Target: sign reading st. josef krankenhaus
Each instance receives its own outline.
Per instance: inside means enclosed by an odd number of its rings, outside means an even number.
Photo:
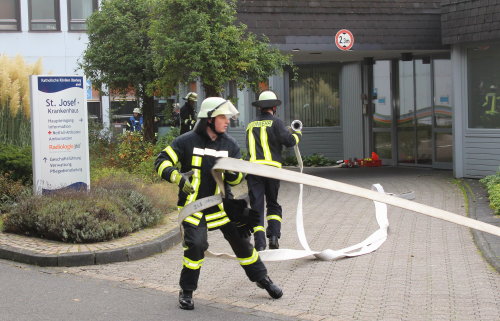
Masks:
[[[83,190],[87,190],[90,186],[89,163],[87,107],[86,101],[85,78],[81,76],[38,76],[30,76],[31,94],[31,123],[34,191],[37,194],[46,194],[58,190],[70,188]]]

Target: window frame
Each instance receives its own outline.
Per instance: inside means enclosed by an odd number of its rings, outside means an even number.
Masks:
[[[15,22],[16,28],[16,30],[6,30],[0,29],[0,32],[17,32],[21,31],[21,24],[20,5],[20,0],[14,0],[15,8],[15,16],[16,24]],[[10,23],[7,23],[10,21],[4,21],[7,20],[12,20],[10,19],[0,19],[0,25],[14,25]]]
[[[52,0],[54,4],[54,10],[56,29],[54,30],[34,30],[32,26],[33,24],[32,6],[32,2],[37,0],[28,0],[29,21],[29,31],[32,32],[60,32],[61,30],[61,24],[60,5],[59,0]],[[45,22],[41,21],[43,22],[36,22],[36,24],[52,24],[52,22],[50,23]]]
[[[68,32],[81,32],[86,33],[88,29],[88,26],[85,27],[85,29],[81,29],[75,30],[71,29],[72,25],[81,24],[87,25],[86,24],[86,20],[82,22],[78,20],[81,20],[79,19],[72,19],[71,14],[71,0],[67,0],[67,14]],[[92,2],[92,6],[93,8],[92,12],[98,10],[98,0],[89,0]]]

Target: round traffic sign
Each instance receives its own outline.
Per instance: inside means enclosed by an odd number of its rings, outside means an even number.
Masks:
[[[348,30],[346,29],[342,29],[337,32],[337,33],[335,37],[335,43],[338,48],[345,51],[351,49],[354,44],[354,37],[352,33]]]

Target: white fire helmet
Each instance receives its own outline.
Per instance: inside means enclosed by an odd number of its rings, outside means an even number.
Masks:
[[[220,97],[211,97],[204,99],[201,105],[200,110],[198,114],[198,118],[211,118],[215,117],[219,115],[226,115],[227,118],[231,118],[235,119],[239,115],[239,111],[235,107],[230,101]]]

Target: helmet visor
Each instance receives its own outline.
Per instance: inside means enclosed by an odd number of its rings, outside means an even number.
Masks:
[[[235,107],[229,100],[226,100],[220,104],[209,112],[208,115],[210,117],[215,117],[220,115],[224,115],[227,117],[225,118],[236,120],[239,114],[239,112]]]

